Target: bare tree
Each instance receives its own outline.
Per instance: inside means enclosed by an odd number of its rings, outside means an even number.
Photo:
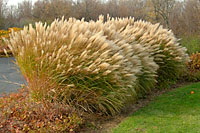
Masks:
[[[6,10],[7,6],[6,8],[7,2],[7,0],[0,0],[0,27],[1,29],[4,28],[5,22],[5,16]]]
[[[106,4],[106,10],[108,14],[110,14],[111,17],[117,17],[119,14],[119,9],[118,11],[119,7],[119,0],[109,0]]]
[[[17,25],[17,21],[15,20],[17,20],[17,16],[16,11],[17,13],[17,7],[12,5],[13,6],[8,7],[5,15],[5,19],[6,23],[4,25],[5,30],[6,29],[10,27],[15,27]]]
[[[164,23],[168,28],[170,24],[169,23],[169,17],[171,14],[173,8],[174,8],[176,1],[174,0],[151,0],[153,4],[154,10],[156,17],[156,18],[159,22],[159,17],[161,17],[163,19]]]
[[[119,2],[118,15],[116,16],[123,17],[132,16],[136,18],[137,19],[145,19],[146,14],[144,8],[145,10],[145,1],[143,0],[120,0]]]
[[[200,1],[198,0],[186,0],[185,2],[185,6],[183,14],[184,18],[185,22],[184,20],[186,27],[184,28],[187,28],[189,33],[191,34],[194,33],[200,33]]]
[[[26,1],[24,1],[18,4],[18,9],[17,7],[18,15],[18,24],[19,22],[18,26],[21,27],[24,25],[29,24],[27,23],[32,23],[34,21],[33,18],[33,8],[32,1],[30,0]]]
[[[34,4],[33,11],[33,17],[37,20],[50,21],[50,22],[56,18],[62,18],[60,17],[65,16],[67,18],[71,16],[72,12],[72,1],[70,0],[45,0],[41,1],[39,0]]]
[[[188,33],[186,32],[187,30],[187,26],[185,22],[188,20],[185,20],[184,15],[184,9],[185,3],[182,1],[177,1],[174,7],[174,8],[171,13],[169,17],[170,27],[174,32],[175,34],[179,36],[183,35],[183,33]],[[183,28],[184,27],[186,28]]]
[[[104,5],[103,7],[103,2],[100,0],[76,0],[78,1],[73,4],[75,6],[73,6],[76,11],[74,11],[74,16],[78,18],[86,18],[84,19],[88,21],[91,20],[96,20],[100,14],[104,14],[105,10]]]

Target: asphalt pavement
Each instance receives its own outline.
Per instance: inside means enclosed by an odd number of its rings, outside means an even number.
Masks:
[[[24,84],[25,82],[22,75],[21,74],[19,68],[15,65],[14,61],[16,60],[12,57],[10,58],[0,58],[0,95],[4,94],[5,93],[15,92],[21,87],[20,84]]]

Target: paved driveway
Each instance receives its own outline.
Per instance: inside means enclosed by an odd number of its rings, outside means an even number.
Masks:
[[[14,92],[15,91],[19,88],[20,88],[20,85],[18,84],[24,84],[24,80],[22,75],[20,74],[19,69],[13,62],[14,60],[14,58],[0,58],[0,95],[4,93]]]

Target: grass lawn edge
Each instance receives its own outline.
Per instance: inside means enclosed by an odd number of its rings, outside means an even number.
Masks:
[[[109,132],[117,133],[124,132],[142,132],[149,133],[166,132],[166,131],[170,133],[177,132],[191,132],[191,133],[200,131],[200,129],[198,125],[200,124],[200,120],[198,116],[200,116],[200,113],[198,113],[200,110],[200,105],[198,104],[200,100],[200,94],[199,96],[200,90],[200,82],[197,82],[199,83],[188,84],[181,87],[176,87],[176,89],[172,89],[166,93],[162,94],[164,95],[157,96],[152,100],[154,101],[149,102],[147,106],[142,106],[144,107],[139,110],[133,112],[114,127],[109,129]]]

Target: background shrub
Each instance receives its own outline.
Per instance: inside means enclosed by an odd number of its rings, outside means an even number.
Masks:
[[[190,60],[187,64],[187,67],[185,75],[185,79],[191,81],[199,81],[200,79],[200,53],[196,52],[198,53],[191,54],[190,56]]]

